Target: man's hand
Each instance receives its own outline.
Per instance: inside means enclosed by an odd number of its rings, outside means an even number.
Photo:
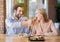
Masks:
[[[22,21],[21,25],[27,25],[28,22],[26,21]]]

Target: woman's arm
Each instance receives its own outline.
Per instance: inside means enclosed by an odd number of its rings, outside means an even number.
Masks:
[[[52,32],[45,33],[45,35],[49,35],[47,36],[54,35],[58,35],[57,30],[52,21],[51,19],[50,21],[50,27]]]
[[[55,26],[52,21],[51,19],[51,25],[52,35],[58,35],[57,30]]]

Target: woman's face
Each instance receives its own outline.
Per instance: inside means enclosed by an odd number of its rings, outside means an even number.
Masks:
[[[35,18],[36,16],[37,20],[39,20],[43,19],[43,17],[41,13],[41,11],[37,10],[36,11]]]

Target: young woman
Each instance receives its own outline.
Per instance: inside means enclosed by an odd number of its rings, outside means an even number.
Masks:
[[[46,35],[50,36],[54,35],[58,35],[56,28],[53,23],[52,20],[47,18],[47,15],[45,9],[37,9],[36,12],[35,19],[34,17],[31,21],[31,23],[32,35],[34,36],[35,35],[40,36],[38,35],[43,35],[41,36]]]

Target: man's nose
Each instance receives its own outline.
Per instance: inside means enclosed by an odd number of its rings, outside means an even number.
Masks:
[[[22,12],[19,13],[22,14]]]

